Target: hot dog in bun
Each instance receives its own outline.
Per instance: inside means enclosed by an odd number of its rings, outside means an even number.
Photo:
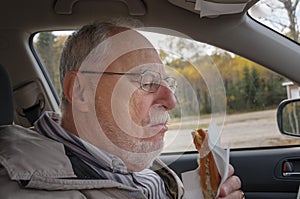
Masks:
[[[198,172],[200,176],[200,182],[202,189],[203,195],[205,199],[215,199],[217,195],[217,191],[220,184],[221,178],[214,159],[213,154],[209,149],[208,146],[207,141],[205,141],[205,139],[207,135],[207,131],[200,129],[197,130],[193,132],[192,131],[193,139],[194,143],[197,150],[200,151],[201,147],[207,147],[208,152],[206,153],[208,154],[201,155],[199,159],[198,160],[199,167],[198,168]],[[201,150],[204,151],[206,150]]]

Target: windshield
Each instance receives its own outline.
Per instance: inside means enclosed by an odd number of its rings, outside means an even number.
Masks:
[[[286,36],[299,44],[300,40],[299,30],[300,24],[300,9],[299,0],[261,0],[248,11],[251,17],[270,28]]]

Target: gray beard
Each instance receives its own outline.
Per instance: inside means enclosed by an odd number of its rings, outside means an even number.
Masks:
[[[140,141],[142,142],[135,143],[135,148],[134,146],[133,152],[128,151],[124,151],[120,156],[120,158],[126,163],[124,164],[129,163],[132,165],[134,165],[141,170],[148,168],[151,166],[152,166],[153,162],[160,154],[163,149],[163,143],[158,143],[156,144],[161,146],[156,146],[154,147],[159,149],[153,151],[154,145],[153,147],[153,143],[146,142]],[[151,151],[149,152],[143,152],[145,151]]]

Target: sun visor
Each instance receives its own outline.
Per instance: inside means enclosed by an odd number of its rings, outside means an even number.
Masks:
[[[246,6],[250,1],[251,0],[187,0],[169,0],[169,2],[177,6],[188,10],[197,13],[199,13],[201,18],[204,17],[216,17],[221,15],[234,14],[240,13],[243,12]]]

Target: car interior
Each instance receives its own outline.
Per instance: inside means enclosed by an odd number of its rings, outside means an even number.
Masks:
[[[214,3],[214,12],[207,8],[208,15],[204,11],[204,7],[199,11],[194,6],[201,1],[195,0],[47,0],[33,0],[21,1],[11,0],[2,2],[0,9],[0,91],[0,125],[19,125],[29,129],[44,111],[51,111],[60,112],[60,97],[42,60],[34,45],[34,36],[42,32],[57,31],[74,31],[86,24],[111,18],[129,17],[141,21],[144,27],[156,27],[148,29],[162,33],[164,29],[172,30],[176,36],[180,33],[189,37],[189,39],[219,48],[247,59],[261,66],[267,70],[276,72],[296,85],[300,84],[300,47],[299,43],[277,32],[254,19],[249,12],[260,0],[228,0],[224,1],[206,0],[200,2]],[[230,130],[236,135],[241,142],[246,143],[245,147],[233,147],[230,151],[230,163],[235,167],[235,175],[239,176],[242,182],[242,189],[247,199],[291,199],[297,197],[300,183],[300,140],[287,131],[280,129],[284,134],[279,134],[277,123],[273,126],[276,131],[267,132],[286,140],[277,142],[273,145],[263,146],[250,146],[248,136],[239,136],[241,130],[237,127]],[[172,152],[168,151],[161,154],[160,158],[181,177],[182,172],[193,170],[198,167],[197,159],[199,155],[196,150],[183,150]],[[274,105],[272,109],[276,112],[270,119],[274,120],[283,120],[283,104],[277,113],[277,109]],[[260,128],[255,123],[248,127],[250,132]],[[263,140],[266,138],[261,134],[254,134],[259,139]],[[300,5],[295,14],[300,18]],[[278,106],[283,99],[275,102]],[[285,87],[281,87],[285,96]],[[298,1],[289,0],[293,3]],[[300,37],[299,28],[297,33]],[[286,144],[288,139],[290,144]],[[235,8],[240,5],[239,9]]]

